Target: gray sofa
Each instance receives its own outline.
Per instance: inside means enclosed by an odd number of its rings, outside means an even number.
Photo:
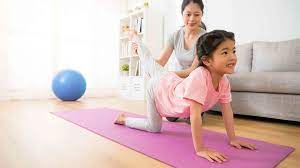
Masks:
[[[237,53],[238,63],[236,69],[236,73],[228,76],[231,84],[232,96],[232,107],[235,114],[240,114],[254,116],[287,120],[300,122],[300,39],[296,39],[294,40],[275,42],[255,42],[237,46]],[[219,105],[217,105],[213,110],[220,110]]]

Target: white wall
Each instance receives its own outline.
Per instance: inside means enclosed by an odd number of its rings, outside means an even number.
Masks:
[[[51,89],[51,84],[54,74],[63,69],[71,68],[79,71],[85,76],[87,83],[87,91],[85,96],[89,95],[102,97],[103,92],[95,92],[95,90],[105,90],[117,88],[118,66],[118,45],[120,6],[120,0],[108,1],[90,0],[86,1],[78,0],[29,0],[25,1],[19,0],[0,0],[0,99],[47,98],[53,96]]]
[[[224,29],[232,31],[236,34],[236,39],[238,44],[240,44],[258,40],[263,41],[279,41],[297,38],[300,38],[300,24],[299,20],[300,16],[300,11],[296,8],[300,7],[300,0],[221,0],[223,1],[215,0],[208,0],[207,8],[208,10],[208,18],[207,23],[209,30],[218,29]]]
[[[223,1],[217,0],[207,0],[207,3],[205,7],[206,9],[206,14],[205,12],[206,18],[205,24],[207,25],[208,31],[216,29],[222,29],[230,31],[233,31],[233,10],[234,12],[233,4],[233,0],[221,0]],[[246,0],[242,0],[243,2]]]
[[[164,23],[164,42],[166,42],[170,35],[177,30],[183,25],[183,22],[181,12],[181,6],[182,0],[165,0],[161,2],[161,3],[163,7]]]
[[[0,77],[0,91],[1,93],[3,89],[7,87],[8,83],[7,82],[8,74],[6,73],[8,65],[8,58],[4,56],[8,55],[7,54],[7,45],[8,33],[7,35],[8,29],[8,21],[7,2],[5,1],[0,0]]]
[[[300,0],[204,0],[205,5],[204,16],[204,21],[208,28],[208,30],[219,29],[224,29],[232,31],[236,34],[236,39],[238,44],[244,43],[257,40],[268,41],[277,41],[300,38],[300,11],[296,8],[300,7]],[[160,2],[164,8],[165,23],[164,36],[166,40],[170,33],[177,29],[182,21],[180,11],[180,7],[182,0],[165,0]]]
[[[57,44],[55,64],[58,66],[54,69],[59,70],[69,68],[80,70],[85,76],[89,88],[117,88],[118,64],[118,45],[119,27],[120,5],[119,1],[106,1],[90,0],[86,1],[78,0],[66,0],[62,1],[56,0],[58,1],[55,12],[58,16],[55,22],[56,33],[57,39],[56,44]]]
[[[238,42],[242,43],[254,40],[273,41],[278,41],[291,39],[296,38],[300,38],[300,20],[299,22],[300,14],[299,8],[300,6],[300,0],[254,0],[242,2],[239,0],[234,0],[233,7],[234,11],[233,20],[233,27],[238,36]]]

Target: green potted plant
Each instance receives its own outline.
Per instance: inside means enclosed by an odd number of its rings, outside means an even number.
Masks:
[[[123,66],[122,64],[120,68],[121,72],[121,75],[126,76],[130,75],[129,74],[129,65],[127,64],[123,64]]]

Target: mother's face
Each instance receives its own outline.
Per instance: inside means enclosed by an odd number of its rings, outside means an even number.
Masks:
[[[195,3],[189,3],[185,8],[182,14],[183,18],[183,20],[185,27],[191,30],[194,30],[199,28],[201,24],[201,20],[203,13],[199,5]]]

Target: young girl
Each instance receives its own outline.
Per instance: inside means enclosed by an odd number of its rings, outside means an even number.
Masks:
[[[214,150],[209,149],[204,146],[201,135],[201,126],[202,124],[201,113],[210,109],[218,102],[221,104],[221,109],[224,122],[228,137],[229,144],[239,149],[243,147],[254,150],[255,146],[249,143],[237,140],[235,135],[232,109],[230,104],[231,100],[230,84],[225,74],[233,74],[237,59],[235,53],[235,41],[233,33],[222,30],[215,30],[201,36],[197,42],[197,54],[199,62],[199,67],[192,71],[188,77],[184,79],[179,77],[173,72],[168,72],[161,66],[152,58],[148,49],[136,37],[134,40],[139,46],[140,59],[145,68],[146,73],[150,78],[147,90],[147,118],[138,118],[126,117],[123,113],[118,116],[115,123],[129,127],[150,132],[160,132],[162,125],[162,117],[190,117],[191,125],[192,138],[196,154],[212,162],[216,161],[221,163],[227,160],[226,156]]]

